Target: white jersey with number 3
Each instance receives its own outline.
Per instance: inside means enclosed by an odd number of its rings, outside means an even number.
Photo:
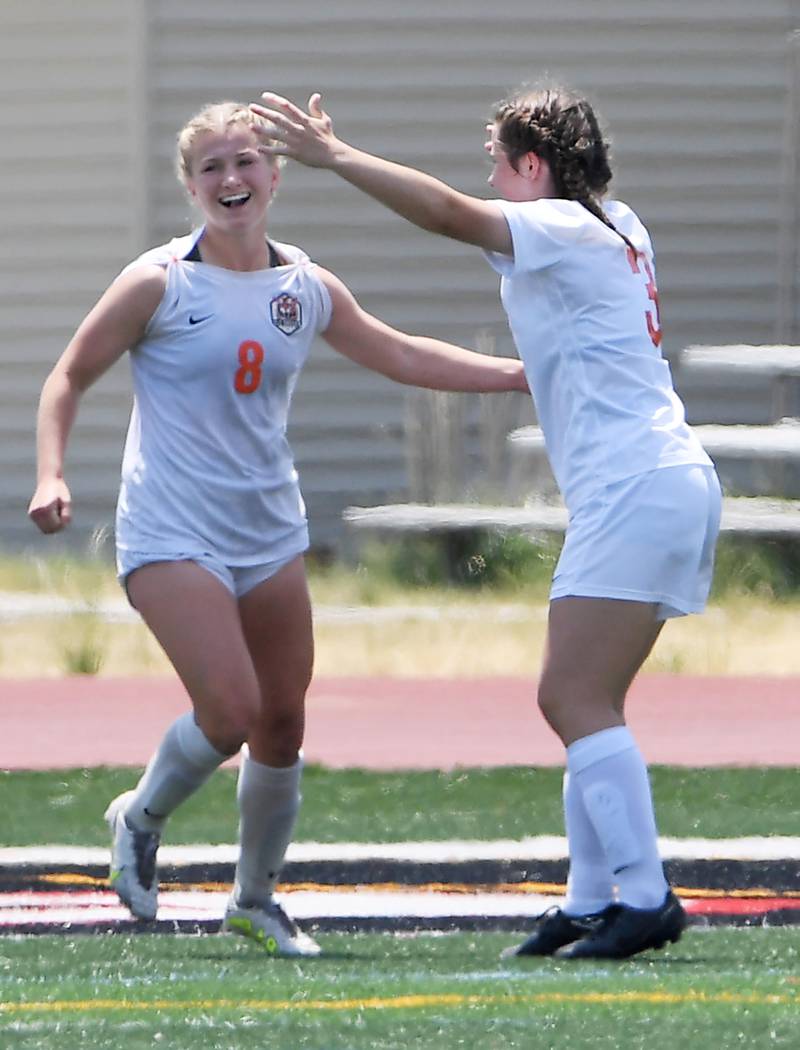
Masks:
[[[143,254],[132,266],[155,263],[166,267],[166,289],[141,342],[130,351],[135,399],[124,454],[116,528],[119,549],[164,554],[211,552],[229,566],[258,564],[298,552],[308,546],[305,512],[286,432],[291,395],[315,335],[329,324],[331,300],[313,265],[299,249],[286,245],[275,245],[286,265],[241,273],[187,258],[201,236],[200,231]]]
[[[660,352],[661,335],[652,248],[648,232],[633,211],[621,202],[608,202],[604,208],[612,223],[632,242],[636,251],[577,202],[558,199],[523,202],[497,201],[510,227],[515,257],[487,253],[488,260],[501,277],[501,297],[529,383],[554,473],[568,508],[573,511],[592,493],[616,481],[661,467],[712,462],[685,421],[684,409],[673,388],[669,367]]]

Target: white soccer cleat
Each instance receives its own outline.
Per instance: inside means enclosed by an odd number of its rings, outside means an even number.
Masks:
[[[133,791],[128,791],[115,798],[109,805],[104,815],[112,834],[111,856],[109,885],[136,918],[151,920],[156,917],[158,885],[156,870],[156,855],[160,840],[158,833],[139,830],[129,827],[125,820],[124,811]]]
[[[228,902],[222,929],[226,932],[233,933],[250,939],[270,955],[289,957],[315,957],[321,954],[320,946],[308,935],[299,929],[280,904],[272,899],[266,907],[240,907],[232,895]]]

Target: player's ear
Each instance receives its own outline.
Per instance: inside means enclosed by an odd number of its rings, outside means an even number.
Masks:
[[[518,164],[517,169],[518,173],[531,181],[535,181],[539,177],[543,162],[537,154],[531,151],[523,155]]]
[[[272,196],[276,193],[280,180],[280,166],[274,159],[271,168],[271,181],[270,188]]]

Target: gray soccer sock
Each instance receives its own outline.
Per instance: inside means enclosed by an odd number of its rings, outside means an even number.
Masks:
[[[136,787],[132,798],[125,809],[125,816],[130,825],[141,830],[160,832],[168,816],[187,798],[202,785],[227,757],[213,747],[195,721],[193,713],[189,712],[179,718],[170,726]]]
[[[240,906],[260,906],[267,902],[272,895],[295,825],[301,800],[300,785],[303,766],[302,753],[292,766],[283,768],[271,767],[253,760],[245,747],[242,756],[237,791],[240,819],[239,829],[240,851],[235,880],[235,899]]]
[[[567,914],[575,916],[599,912],[614,900],[614,881],[605,853],[585,806],[582,793],[574,777],[565,771],[563,782],[563,798],[565,821],[569,850],[569,871],[563,910]]]
[[[657,833],[647,767],[630,732],[624,725],[603,730],[574,742],[567,749],[569,771],[579,785],[587,811],[603,848],[617,886],[619,902],[638,908],[656,908],[663,902],[668,888],[658,850]]]

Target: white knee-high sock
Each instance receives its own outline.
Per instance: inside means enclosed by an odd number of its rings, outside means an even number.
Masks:
[[[663,902],[668,888],[658,850],[657,833],[647,768],[630,732],[624,725],[607,729],[575,741],[567,750],[568,770],[579,786],[587,812],[602,845],[618,888],[618,901],[639,908],[656,908]]]
[[[293,766],[283,768],[271,767],[253,760],[244,747],[241,762],[237,793],[240,816],[239,832],[240,852],[236,872],[234,892],[237,903],[243,906],[260,906],[267,902],[272,895],[295,825],[301,801],[300,784],[303,766],[302,753]]]
[[[569,850],[569,872],[563,911],[570,915],[585,915],[600,911],[614,900],[614,879],[603,848],[585,806],[581,791],[574,777],[566,770],[563,782],[563,798],[565,821]]]
[[[193,713],[189,712],[179,718],[170,726],[135,789],[134,794],[125,811],[126,819],[133,827],[149,831],[160,831],[169,815],[187,798],[202,785],[227,757],[213,747],[195,721]]]

